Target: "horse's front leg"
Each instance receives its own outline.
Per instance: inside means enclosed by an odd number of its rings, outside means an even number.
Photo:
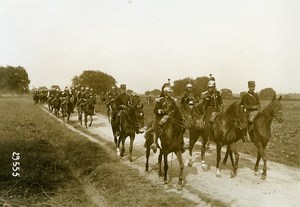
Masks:
[[[162,175],[161,165],[162,161],[162,155],[163,155],[161,150],[160,150],[158,158],[158,174],[160,178]]]
[[[120,135],[122,144],[120,155],[122,158],[124,156],[125,148],[125,139],[126,137],[121,136],[123,137],[121,137]]]
[[[238,154],[236,143],[232,143],[230,146],[231,151],[231,155],[232,157],[232,152],[233,152],[235,156],[235,160],[232,165],[233,166],[233,170],[231,174],[231,178],[236,177],[237,173],[239,158],[239,152]]]
[[[216,176],[220,178],[221,176],[220,168],[219,167],[219,163],[221,159],[221,143],[217,143],[217,156],[216,171]]]
[[[166,153],[163,154],[164,158],[164,184],[167,184],[168,182],[167,178],[168,166],[168,158],[167,160],[168,154]]]
[[[189,159],[188,166],[191,167],[192,167],[193,149],[193,148],[198,139],[199,135],[197,134],[195,129],[189,129]]]
[[[93,116],[91,114],[90,116],[90,122],[89,127],[93,126],[92,125],[93,120]]]
[[[88,116],[85,112],[84,115],[84,124],[87,129],[87,123],[88,119],[87,121],[88,117]]]
[[[120,145],[122,139],[121,135],[118,137],[116,137],[116,142],[117,140],[116,144],[117,150],[117,155],[120,156],[121,156]]]
[[[261,157],[262,157],[264,163],[263,167],[263,171],[261,179],[265,180],[267,175],[267,158],[266,154],[265,147],[262,147],[261,153]]]
[[[148,173],[149,169],[149,163],[150,151],[150,147],[147,146],[146,149],[146,156],[145,171],[147,171]]]
[[[259,174],[259,165],[261,158],[261,151],[260,147],[261,149],[261,145],[259,142],[256,146],[257,150],[257,157],[256,162],[254,168],[254,174],[258,176]]]
[[[183,173],[184,165],[181,151],[179,151],[176,153],[179,164],[180,169],[179,178],[177,189],[180,190],[184,189],[183,188]]]
[[[207,136],[203,136],[203,138],[201,150],[201,165],[203,170],[206,171],[207,171],[208,167],[205,160],[206,145],[208,141],[209,140],[205,137]]]
[[[134,133],[133,135],[130,136],[130,140],[129,151],[130,155],[129,153],[129,158],[130,162],[134,161],[132,159],[133,145],[133,144],[135,137]]]

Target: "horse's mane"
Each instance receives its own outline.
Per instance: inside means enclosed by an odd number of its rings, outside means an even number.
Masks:
[[[231,117],[235,115],[235,111],[238,104],[238,108],[240,104],[240,101],[236,101],[234,102],[228,106],[228,107],[225,112],[225,113],[227,117]]]
[[[169,124],[170,127],[172,124],[172,134],[177,134],[181,131],[183,126],[184,126],[182,113],[181,112],[180,108],[177,106],[176,106],[173,112],[172,112],[168,121],[166,124]]]

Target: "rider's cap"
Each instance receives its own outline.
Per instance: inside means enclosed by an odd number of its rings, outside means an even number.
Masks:
[[[121,84],[120,87],[120,89],[126,90],[126,85],[125,84]]]
[[[253,87],[256,86],[255,83],[255,81],[248,81],[248,85],[249,87]]]

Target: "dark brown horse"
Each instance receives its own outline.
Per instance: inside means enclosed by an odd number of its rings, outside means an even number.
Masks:
[[[205,162],[205,157],[206,145],[208,141],[208,137],[209,133],[205,126],[203,118],[204,114],[203,107],[202,103],[198,103],[200,104],[196,104],[193,108],[186,107],[182,105],[180,108],[182,112],[182,114],[184,118],[184,123],[189,132],[189,153],[190,157],[189,159],[188,166],[192,167],[193,149],[195,144],[201,136],[202,147],[201,148],[201,163],[203,170],[207,170],[207,166]]]
[[[52,113],[54,109],[54,114],[57,118],[59,115],[61,101],[59,97],[56,97],[52,99],[51,107],[51,111]]]
[[[238,140],[242,139],[247,126],[247,116],[245,107],[240,105],[239,100],[229,105],[225,112],[220,113],[220,115],[216,119],[211,135],[211,140],[216,143],[217,153],[216,173],[217,177],[221,177],[221,173],[220,170],[219,165],[221,158],[221,150],[222,146],[227,145],[227,151],[230,152],[233,170],[230,177],[234,177],[237,175],[237,171],[239,158],[239,154],[237,150],[236,143]],[[235,160],[233,160],[232,153],[233,152],[235,156]]]
[[[274,119],[275,119],[280,123],[284,121],[284,119],[282,111],[282,106],[281,102],[282,96],[280,96],[277,100],[275,95],[270,103],[266,106],[262,112],[258,114],[254,121],[253,125],[253,129],[251,130],[249,134],[252,142],[253,142],[257,149],[257,158],[256,163],[254,169],[255,173],[258,174],[258,168],[260,160],[262,157],[264,163],[263,168],[262,177],[260,178],[265,179],[266,179],[267,171],[267,159],[265,150],[271,136],[271,124],[273,120]]]
[[[87,129],[88,125],[87,124],[88,120],[88,116],[90,117],[90,121],[89,126],[90,127],[92,126],[94,111],[94,104],[92,98],[92,96],[91,96],[87,99],[83,99],[83,101],[81,103],[81,115],[80,122],[82,126],[82,112],[84,116],[84,124]]]
[[[61,104],[61,110],[63,118],[64,123],[66,120],[68,124],[69,122],[71,113],[73,112],[74,106],[71,95],[69,95],[65,97],[64,98]]]
[[[203,115],[202,104],[197,105],[192,111],[192,117],[194,120],[194,124],[190,126],[190,146],[189,144],[190,157],[189,166],[193,165],[192,164],[192,151],[194,146],[200,135],[204,139],[202,140],[201,155],[201,164],[203,169],[206,170],[207,166],[205,162],[205,158],[206,146],[208,136],[211,136],[210,140],[216,143],[217,153],[217,160],[216,165],[217,171],[216,173],[217,177],[221,177],[219,168],[219,164],[221,157],[221,150],[222,146],[226,145],[229,152],[235,154],[235,162],[233,159],[231,154],[233,170],[232,177],[236,176],[238,165],[239,155],[236,146],[236,142],[243,137],[243,133],[247,125],[246,109],[242,106],[240,106],[240,102],[235,102],[230,104],[228,108],[224,112],[220,113],[216,119],[211,132],[208,123],[203,122],[204,118]]]
[[[180,168],[178,186],[178,190],[181,190],[183,187],[183,171],[184,167],[182,155],[182,145],[183,135],[185,131],[185,128],[181,112],[177,106],[176,108],[171,114],[169,118],[161,130],[161,132],[158,132],[158,136],[161,143],[159,149],[160,149],[160,153],[158,158],[158,162],[159,170],[158,174],[161,175],[162,173],[161,167],[162,157],[164,158],[164,183],[167,184],[168,161],[168,154],[173,152],[176,154],[179,164]],[[146,162],[145,167],[148,172],[150,149],[150,147],[153,142],[152,136],[149,132],[150,137],[146,139],[145,145],[146,149]]]
[[[133,143],[135,139],[136,129],[144,127],[144,118],[143,105],[136,105],[129,108],[122,113],[120,119],[120,135],[117,137],[115,137],[115,142],[117,149],[117,154],[121,156],[122,157],[124,156],[125,148],[125,141],[128,136],[130,137],[129,154],[129,159],[131,163],[132,161]],[[113,119],[111,124],[113,125],[115,120],[116,119]],[[122,143],[121,148],[120,147],[120,143],[121,145]],[[114,127],[113,130],[115,129]]]

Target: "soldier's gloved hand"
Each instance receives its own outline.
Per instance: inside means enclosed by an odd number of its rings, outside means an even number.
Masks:
[[[165,112],[161,109],[158,109],[158,114],[163,114]]]

